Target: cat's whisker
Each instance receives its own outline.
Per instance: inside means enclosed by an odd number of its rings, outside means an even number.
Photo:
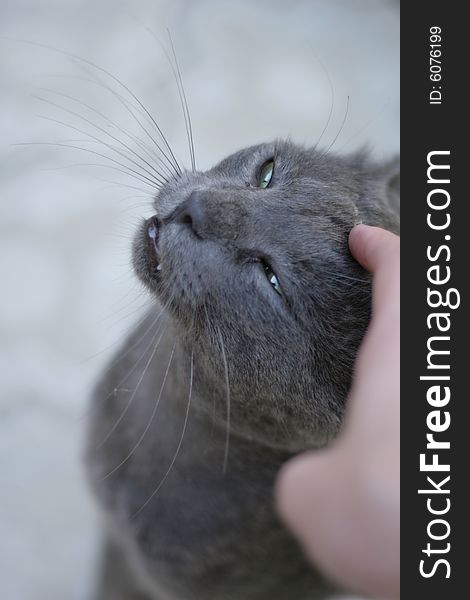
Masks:
[[[104,146],[128,161],[139,169],[138,173],[143,177],[147,178],[158,187],[167,182],[158,172],[154,173],[138,162],[126,153],[115,146],[106,142],[87,131],[79,128],[69,123],[43,115],[39,115],[39,118],[58,124],[82,134]],[[111,134],[108,133],[104,130],[84,117],[80,117],[85,121],[103,132],[107,135],[116,140],[133,154],[137,154],[130,147]],[[40,97],[36,95],[36,99],[57,107],[75,116],[79,117],[78,113],[69,110],[57,104]]]
[[[176,83],[182,109],[189,150],[192,172],[196,172],[196,161],[193,135],[191,118],[181,73],[170,31],[167,28],[167,33],[172,53],[172,58],[161,41],[152,29],[151,29],[134,16],[134,18],[140,25],[153,39],[158,45],[165,56],[172,71]]]
[[[100,398],[95,402],[103,403],[113,396],[115,390],[121,386],[130,376],[135,370],[145,356],[159,332],[162,330],[160,326],[153,335],[150,343],[145,348],[129,371],[127,371],[126,375],[120,379],[117,385],[112,388],[106,396]],[[111,371],[113,366],[116,366],[133,348],[137,346],[137,344],[142,342],[145,337],[149,334],[151,329],[156,323],[153,323],[139,338],[139,340],[128,350],[104,370],[105,374]],[[101,447],[102,443],[101,440],[97,447]]]
[[[140,192],[142,195],[129,196],[128,199],[137,198],[141,198],[147,201],[143,206],[148,207],[148,201],[154,197],[155,191],[155,187],[145,183],[149,188],[133,186],[119,181],[104,179],[99,177],[93,176],[94,180],[109,184],[99,189],[103,191],[112,188],[125,188]],[[128,171],[102,163],[90,163],[81,162],[79,163],[72,163],[58,167],[51,167],[42,170],[53,172],[75,168],[81,168],[98,167],[110,170],[114,170],[127,176],[131,175]],[[54,145],[66,145],[82,143],[83,144],[99,144],[90,140],[82,139],[65,139],[47,144]],[[29,144],[16,144],[19,145],[35,145],[35,143]],[[81,147],[85,152],[89,149]],[[38,142],[42,145],[44,143]]]
[[[53,106],[55,106],[67,113],[74,116],[88,124],[117,142],[142,162],[142,164],[148,166],[155,175],[162,179],[162,183],[168,183],[168,178],[158,170],[151,163],[138,153],[131,147],[120,139],[112,134],[104,128],[95,123],[81,114],[71,110],[64,106],[50,101],[50,100],[39,97],[40,100],[48,103]],[[117,125],[106,116],[89,105],[67,94],[45,88],[42,88],[44,91],[55,94],[75,102],[99,116],[121,133],[126,136],[134,143],[138,145],[149,155],[149,152],[138,137],[131,134]]]
[[[148,316],[143,314],[142,318],[135,323],[133,323],[122,332],[118,339],[91,355],[82,360],[80,364],[86,363],[94,359],[113,348],[118,344],[122,344],[122,335],[130,334],[134,329],[139,327],[144,323]],[[140,336],[139,336],[135,343],[130,346],[127,350],[120,354],[118,358],[108,365],[104,373],[109,372],[110,369],[117,364],[135,348],[140,344],[143,338],[147,335],[158,320],[159,314],[151,323],[144,333]],[[140,311],[143,307],[139,307]],[[130,315],[126,315],[127,318]]]
[[[89,63],[93,67],[102,71],[122,87],[123,87],[128,94],[136,101],[140,109],[156,130],[170,154],[171,159],[167,159],[169,163],[173,166],[177,173],[181,175],[182,171],[180,166],[168,141],[162,130],[151,113],[133,92],[126,85],[113,75],[107,71],[96,65]],[[166,153],[161,148],[152,136],[149,137],[151,139],[162,154],[163,156],[167,157]],[[124,97],[123,100],[124,104],[128,107],[129,103]],[[110,88],[109,88],[112,93],[116,92]],[[96,79],[100,82],[99,78]],[[134,105],[130,103],[132,107]],[[133,114],[132,111],[128,110]]]
[[[28,40],[22,40],[20,42],[33,46],[51,51],[64,56],[74,62],[78,62],[82,69],[93,77],[87,70],[84,65],[104,74],[122,88],[137,103],[137,107],[131,102],[100,80],[95,73],[93,84],[99,84],[120,99],[123,104],[133,117],[141,126],[152,141],[158,148],[173,170],[175,175],[181,175],[182,171],[167,139],[155,119],[150,112],[135,94],[131,91],[129,87],[116,76],[107,70],[91,61],[70,52],[64,51],[49,45]],[[135,109],[140,111],[148,120],[158,133],[168,151],[169,155],[162,149],[129,108],[129,104]]]
[[[116,386],[110,391],[104,400],[108,400],[114,393],[116,389],[119,389],[124,382],[129,378],[136,369],[152,345],[159,332],[160,336],[153,348],[134,389],[128,401],[115,421],[96,447],[98,449],[102,447],[105,444],[115,431],[126,415],[130,408],[154,357],[157,351],[159,344],[165,333],[166,329],[162,332],[161,331],[162,327],[159,327],[153,336],[151,340],[140,357],[124,378],[120,380]]]
[[[142,312],[146,308],[148,308],[148,301],[146,300],[141,305],[137,306],[136,305],[135,299],[133,299],[127,303],[119,308],[114,312],[107,315],[100,320],[99,323],[102,324],[113,320],[113,325],[118,325],[121,321],[126,320]],[[146,318],[145,314],[139,321],[144,322]],[[127,310],[131,307],[132,305],[132,310]]]
[[[369,291],[365,289],[358,289],[356,285],[352,283],[341,280],[331,279],[325,281],[330,281],[336,285],[341,284],[339,285],[344,286],[350,288],[355,293],[357,292],[363,294],[365,298],[369,293]]]
[[[340,278],[332,277],[324,277],[323,280],[325,282],[330,282],[336,286],[339,284],[340,286],[344,286],[348,287],[352,289],[356,292],[360,292],[367,295],[371,291],[362,286],[358,286],[357,283],[351,282]]]
[[[166,171],[167,175],[170,177],[174,177],[176,173],[174,169],[170,169],[168,165],[162,159],[159,153],[157,153],[150,147],[137,135],[124,128],[113,121],[109,117],[92,106],[75,97],[53,89],[47,88],[39,88],[50,93],[55,94],[68,99],[78,104],[104,119],[107,123],[119,131],[139,146],[151,160],[157,160]],[[85,81],[94,85],[102,85],[101,83],[93,79],[89,79],[81,78]],[[106,86],[104,86],[106,90],[115,95],[119,96],[119,94]],[[122,96],[118,99],[122,100]]]
[[[324,271],[325,274],[332,275],[336,278],[339,278],[344,279],[363,284],[369,284],[371,283],[371,279],[363,279],[350,276],[337,272],[332,272]]]
[[[109,86],[97,76],[85,70],[93,79],[82,77],[67,75],[56,75],[56,77],[72,79],[89,83],[101,87],[115,97],[136,122],[158,151],[148,147],[148,151],[156,161],[157,160],[171,178],[177,177],[182,173],[181,169],[177,163],[175,164],[137,116],[134,111],[144,118],[152,127],[153,125],[145,112],[114,89]],[[166,160],[162,161],[162,156]],[[166,137],[164,143],[166,146]],[[147,149],[147,146],[142,142]]]
[[[338,153],[342,153],[347,146],[354,140],[368,130],[372,124],[376,121],[381,118],[386,109],[390,103],[390,98],[381,108],[374,113],[370,119],[369,119],[361,126],[352,133],[337,150]],[[369,144],[366,146],[369,147]]]
[[[152,360],[156,353],[160,343],[166,332],[166,327],[162,333],[162,327],[166,324],[163,322],[157,329],[150,341],[138,359],[132,367],[127,373],[109,393],[103,400],[106,401],[112,396],[116,387],[120,388],[123,383],[134,373],[137,367],[144,358],[148,351],[152,346],[157,335],[161,332],[160,336],[152,351],[150,358],[146,364],[133,392],[128,402],[106,436],[101,441],[97,447],[99,448],[106,442],[122,420],[132,404]],[[144,333],[140,336],[138,340],[133,344],[115,361],[104,371],[105,374],[110,371],[137,346],[141,344],[143,340],[150,332],[151,328],[155,326],[163,315],[164,317],[168,304],[165,304],[156,317]]]
[[[47,172],[52,172],[70,169],[83,168],[99,168],[116,171],[127,176],[132,176],[131,172],[127,171],[123,169],[102,163],[86,163],[83,162],[79,163],[72,163],[58,167],[51,167],[43,170]],[[155,192],[155,187],[153,187],[149,190],[126,185],[120,182],[114,182],[95,177],[96,180],[112,184],[108,188],[113,186],[118,188],[125,187],[137,190],[141,192],[145,192],[146,196],[140,196],[140,198],[146,198],[148,200],[152,198]],[[148,206],[147,202],[144,206]],[[82,148],[85,152],[86,149]],[[107,189],[106,187],[101,189]],[[134,196],[135,199],[138,196]]]
[[[340,135],[343,129],[346,122],[347,117],[349,113],[350,96],[348,94],[345,112],[343,119],[337,134],[326,150],[322,154],[322,156],[326,156],[332,148],[336,142]]]
[[[193,386],[194,356],[194,347],[191,352],[190,365],[190,377],[188,398],[184,421],[177,447],[167,470],[154,490],[141,507],[132,515],[131,519],[134,519],[150,502],[158,493],[164,484],[173,468],[179,454],[187,428],[189,414],[191,405]]]
[[[118,181],[110,180],[94,176],[96,180],[110,185],[108,185],[103,187],[103,189],[117,188],[119,189],[124,188],[129,189],[140,192],[145,194],[145,198],[149,199],[153,198],[154,193],[155,191],[153,187],[149,190],[144,188],[122,183]],[[95,163],[96,166],[103,166],[109,168],[108,166],[104,165],[98,165]]]
[[[334,89],[332,81],[328,71],[323,63],[318,56],[314,53],[316,58],[328,80],[330,92],[330,107],[329,112],[326,123],[319,137],[314,145],[313,149],[315,150],[319,145],[325,134],[330,124],[334,109],[335,97]]]
[[[121,197],[116,200],[118,204],[121,203],[125,204],[125,208],[120,208],[120,214],[126,215],[130,214],[134,214],[136,208],[141,209],[147,209],[149,204],[149,195],[141,195],[134,194],[130,195]]]
[[[120,353],[118,358],[110,363],[103,372],[105,374],[109,372],[136,348],[142,343],[144,339],[158,323],[164,315],[165,308],[162,308],[143,333],[138,338],[135,342],[129,345],[124,352]],[[156,330],[155,334],[148,345],[145,348],[143,354],[151,347],[156,336],[161,329],[161,325]],[[142,319],[132,326],[132,330],[144,323],[148,316],[144,315]],[[128,378],[131,373],[128,373],[124,380]],[[130,315],[126,315],[127,318]]]
[[[172,348],[172,349],[159,393],[147,424],[144,430],[137,441],[132,448],[119,464],[117,465],[102,478],[105,480],[111,476],[127,462],[137,450],[140,446],[151,426],[155,417],[163,392],[173,358],[176,346],[176,339]],[[146,367],[139,381],[138,386],[139,386],[144,377],[156,350],[154,350],[150,359],[146,365]],[[137,389],[137,387],[132,396],[135,397]]]
[[[146,346],[144,350],[140,355],[133,366],[118,383],[107,395],[96,399],[96,403],[103,404],[114,395],[116,395],[116,390],[122,389],[121,386],[132,374],[143,359],[151,346],[155,338],[161,330],[161,327],[156,330],[153,336],[150,343]],[[149,333],[152,327],[156,325],[157,317],[155,320],[138,339],[135,343],[107,367],[103,372],[105,374],[111,371],[113,367],[120,363],[124,357],[128,355],[134,348],[138,346]],[[96,353],[92,356],[84,360],[90,360],[118,344],[122,340],[117,340],[106,348]],[[91,406],[79,416],[79,421],[84,419],[93,413],[93,406]],[[146,317],[145,317],[135,325],[135,324],[127,330],[129,331],[142,324]],[[95,448],[99,448],[103,445],[104,441],[102,440]]]
[[[170,161],[178,173],[181,174],[182,172],[177,160],[167,140],[158,124],[150,112],[131,89],[123,82],[111,72],[91,61],[70,52],[63,51],[46,44],[35,42],[25,42],[37,47],[44,48],[62,55],[82,65],[86,65],[99,72],[103,73],[125,90],[128,95],[135,100],[140,108],[147,116],[161,137],[170,154],[172,160]]]
[[[205,316],[205,322],[201,315],[201,319],[200,317],[201,323],[201,327],[204,327],[209,333],[211,330],[211,322],[208,315],[206,303],[203,300],[202,306]],[[215,394],[212,399],[212,415],[211,438],[215,430],[216,420],[216,399]]]
[[[184,117],[191,161],[192,171],[196,172],[196,162],[192,126],[190,114],[185,91],[183,81],[172,38],[169,29],[167,32],[170,44],[175,65],[174,68],[169,57],[168,58],[171,67],[177,84]],[[175,71],[175,66],[176,68],[176,74]]]
[[[217,326],[218,335],[220,343],[222,359],[223,361],[225,381],[226,383],[226,403],[227,407],[226,424],[226,435],[224,455],[223,470],[224,474],[226,472],[228,460],[229,453],[230,435],[230,428],[231,406],[230,389],[228,369],[227,359],[222,335],[219,327]]]
[[[15,146],[45,146],[71,149],[89,153],[109,161],[126,170],[120,171],[149,186],[154,190],[158,190],[160,186],[158,186],[151,180],[140,173],[132,169],[127,165],[111,157],[87,148],[72,144],[66,144],[51,142],[21,142],[23,143],[13,144]],[[121,170],[114,167],[110,166],[108,167],[114,170]],[[47,117],[42,117],[47,119]]]

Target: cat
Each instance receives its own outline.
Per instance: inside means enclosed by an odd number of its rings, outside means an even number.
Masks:
[[[279,521],[274,508],[273,485],[281,464],[300,451],[324,446],[338,433],[350,384],[355,356],[370,317],[371,279],[348,251],[348,234],[354,225],[361,222],[399,232],[399,160],[375,165],[364,152],[342,157],[282,140],[242,149],[206,172],[182,171],[176,163],[154,201],[155,216],[142,223],[134,240],[133,255],[134,270],[154,299],[153,307],[127,339],[95,390],[86,459],[92,485],[107,518],[110,540],[99,598],[171,600],[302,600],[327,597],[333,587],[307,563],[300,549]]]

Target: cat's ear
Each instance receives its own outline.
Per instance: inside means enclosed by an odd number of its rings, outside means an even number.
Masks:
[[[397,214],[400,210],[400,162],[398,157],[385,163],[377,170],[376,175],[383,190],[383,194],[386,201],[390,208]]]

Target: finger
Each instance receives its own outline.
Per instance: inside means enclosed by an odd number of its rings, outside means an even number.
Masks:
[[[352,254],[361,265],[374,274],[373,291],[373,317],[380,313],[389,312],[386,319],[399,319],[399,300],[400,288],[399,284],[400,278],[399,274],[400,264],[400,238],[396,235],[380,228],[363,225],[358,225],[352,229],[349,238],[349,243]]]
[[[392,423],[398,427],[399,411],[399,358],[400,336],[400,291],[399,258],[400,240],[398,236],[379,228],[361,225],[353,229],[350,235],[350,245],[352,253],[363,266],[373,272],[372,320],[358,354],[355,367],[354,379],[349,401],[349,410],[346,415],[346,429],[353,432],[360,430],[366,421],[369,425],[369,431],[375,431],[377,436],[383,435],[383,428],[393,430]],[[375,400],[379,389],[383,401],[377,403]]]
[[[282,469],[278,477],[276,489],[277,508],[281,517],[301,544],[308,557],[330,578],[345,588],[374,597],[399,597],[399,517],[396,513],[399,505],[399,498],[394,496],[389,502],[390,486],[375,477],[371,481],[363,470],[363,460],[359,465],[352,449],[341,443],[331,448],[313,453],[306,453],[289,461]],[[384,540],[389,541],[384,549]]]
[[[374,273],[381,267],[399,254],[399,236],[380,228],[364,225],[357,225],[351,231],[349,237],[349,244],[352,254],[360,264],[370,272]]]
[[[288,462],[281,470],[277,479],[276,492],[277,508],[281,517],[302,545],[307,554],[319,566],[325,570],[330,577],[337,578],[336,569],[339,565],[339,572],[345,569],[343,552],[355,556],[355,548],[348,547],[351,537],[345,529],[347,524],[343,522],[344,509],[345,487],[341,461],[335,465],[334,453],[330,449],[313,453],[306,453]]]

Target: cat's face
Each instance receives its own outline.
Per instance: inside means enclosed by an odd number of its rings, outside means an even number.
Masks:
[[[282,142],[251,147],[232,155],[207,172],[185,172],[164,186],[155,200],[156,216],[144,223],[134,242],[134,263],[137,274],[172,315],[186,344],[194,347],[197,370],[223,391],[228,374],[232,404],[234,429],[247,436],[265,437],[268,443],[283,445],[290,439],[292,444],[324,443],[338,428],[356,351],[367,325],[370,301],[370,279],[349,254],[348,235],[353,226],[362,221],[394,228],[397,221],[387,201],[383,174],[375,179],[360,157],[340,159]]]

